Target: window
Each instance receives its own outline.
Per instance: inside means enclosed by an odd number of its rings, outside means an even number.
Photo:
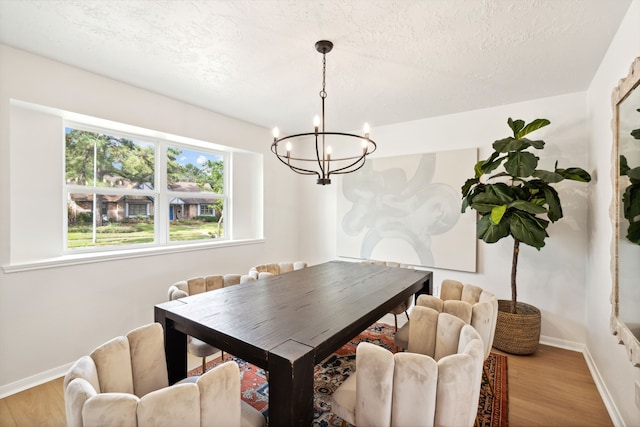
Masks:
[[[148,217],[149,213],[148,204],[138,203],[127,203],[127,217],[132,217],[139,216]]]
[[[65,129],[65,185],[67,221],[66,248],[73,250],[82,248],[92,250],[135,245],[163,245],[179,242],[198,241],[225,238],[223,223],[225,200],[225,153],[166,140],[156,140],[68,123]]]
[[[215,214],[215,210],[213,205],[207,204],[200,204],[199,207],[199,216],[214,216]]]

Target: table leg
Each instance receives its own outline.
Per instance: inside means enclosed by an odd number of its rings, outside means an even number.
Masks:
[[[269,369],[269,425],[274,427],[287,426],[310,426],[313,421],[313,399],[314,349],[303,344],[293,341],[287,341],[270,351],[268,363]]]
[[[166,312],[162,309],[155,307],[155,321],[161,324],[164,330],[165,353],[167,365],[169,384],[173,384],[187,377],[187,336],[174,328],[173,321],[166,318]]]

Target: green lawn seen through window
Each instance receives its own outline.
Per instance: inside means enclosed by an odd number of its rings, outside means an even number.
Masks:
[[[120,246],[154,242],[154,231],[153,224],[141,222],[132,224],[114,223],[96,227],[96,242],[94,242],[90,224],[73,224],[68,226],[68,249],[101,246]],[[170,241],[204,240],[215,238],[219,235],[223,235],[223,228],[218,229],[218,224],[214,222],[188,221],[171,221],[170,226]]]

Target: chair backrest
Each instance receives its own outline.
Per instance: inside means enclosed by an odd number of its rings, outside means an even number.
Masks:
[[[444,279],[441,285],[440,297],[421,295],[417,299],[416,304],[454,315],[473,326],[479,333],[482,338],[484,346],[485,358],[489,355],[493,344],[498,311],[498,302],[494,294],[474,285],[464,284],[456,280]]]
[[[412,312],[409,330],[408,352],[424,354],[434,358],[437,361],[443,357],[448,355],[457,353],[460,346],[461,334],[462,329],[466,326],[472,327],[459,318],[451,314],[438,311],[429,307],[415,306]]]
[[[391,421],[394,374],[394,357],[392,353],[384,348],[364,341],[356,347],[356,396],[355,417],[357,426],[389,425]]]
[[[356,425],[406,426],[413,425],[440,425],[473,426],[476,414],[481,382],[483,355],[483,346],[478,333],[469,325],[465,325],[460,351],[443,357],[438,361],[427,355],[409,352],[403,352],[394,354],[383,348],[367,342],[358,345],[356,352],[356,380],[355,413]]]
[[[99,393],[105,393],[116,392],[134,394],[141,397],[152,391],[168,386],[168,378],[166,361],[164,353],[164,335],[162,327],[159,323],[153,323],[133,330],[125,336],[117,337],[98,347],[90,355],[94,362],[99,380]]]
[[[238,365],[231,360],[213,368],[195,380],[177,384],[169,387],[164,347],[164,335],[162,327],[158,322],[131,330],[126,336],[117,337],[98,347],[88,356],[81,357],[70,369],[64,379],[63,384],[67,425],[71,427],[106,425],[168,426],[179,425],[239,426],[241,422],[240,376]]]
[[[255,266],[250,269],[248,275],[254,279],[257,279],[267,277],[271,275],[277,275],[297,270],[302,269],[307,267],[307,263],[303,261],[296,261],[292,262],[285,262],[264,264]]]
[[[170,286],[168,292],[169,301],[209,291],[239,284],[241,281],[243,276],[239,274],[228,274],[220,275],[212,275],[201,277],[195,277],[185,280],[179,281]]]

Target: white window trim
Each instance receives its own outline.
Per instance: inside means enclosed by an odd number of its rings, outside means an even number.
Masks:
[[[13,263],[2,267],[3,272],[6,274],[38,270],[79,265],[95,263],[116,260],[126,260],[134,258],[145,257],[168,254],[200,251],[205,250],[219,249],[238,246],[261,244],[265,242],[264,238],[257,239],[235,240],[220,240],[216,242],[208,241],[180,245],[160,246],[141,248],[130,248],[126,250],[116,250],[97,252],[89,252],[65,255],[58,257],[34,261],[18,263]]]

